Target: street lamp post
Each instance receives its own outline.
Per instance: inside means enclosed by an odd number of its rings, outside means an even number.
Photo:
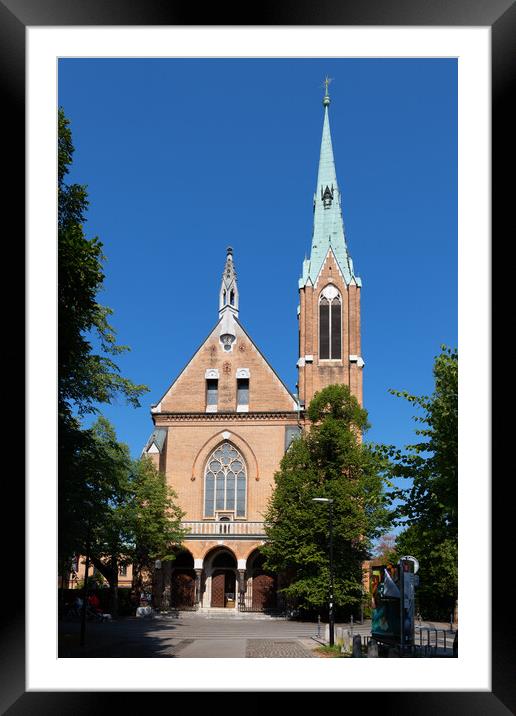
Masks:
[[[327,498],[313,498],[313,501],[327,503],[329,504],[329,561],[330,581],[329,604],[329,645],[334,647],[334,592],[333,569],[333,499]]]
[[[88,512],[86,547],[86,556],[85,571],[83,591],[83,601],[81,611],[80,643],[80,646],[83,647],[85,643],[86,621],[87,600],[88,580],[88,575],[90,563],[91,535],[91,517],[92,503],[89,501],[85,501],[84,504]]]

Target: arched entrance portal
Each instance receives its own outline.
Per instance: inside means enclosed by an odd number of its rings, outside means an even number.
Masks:
[[[179,553],[176,558],[172,563],[172,568],[170,594],[170,602],[172,608],[179,609],[193,609],[195,600],[195,578],[194,561],[192,555],[187,551]]]
[[[211,564],[211,595],[210,606],[214,608],[235,608],[237,600],[236,573],[237,564],[233,555],[228,551],[223,550],[217,553],[213,558]]]
[[[251,584],[250,593],[246,599],[247,607],[253,611],[263,611],[272,610],[277,607],[277,583],[276,576],[268,572],[263,569],[264,557],[259,552],[255,552],[249,561],[248,572]]]

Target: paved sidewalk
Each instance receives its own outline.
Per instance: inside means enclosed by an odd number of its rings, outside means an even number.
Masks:
[[[229,639],[221,640],[211,639],[207,640],[201,639],[192,640],[186,648],[182,649],[178,656],[182,658],[246,658],[246,640],[242,639]]]
[[[245,656],[249,658],[310,658],[314,655],[304,647],[300,641],[274,640],[251,639],[247,641],[247,647]]]

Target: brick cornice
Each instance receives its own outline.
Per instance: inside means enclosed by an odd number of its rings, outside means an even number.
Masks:
[[[183,413],[163,412],[151,415],[156,425],[171,422],[208,422],[213,423],[224,422],[237,423],[255,421],[260,421],[275,420],[282,421],[286,420],[298,422],[300,417],[298,412],[294,411],[266,411],[262,412],[237,413],[235,412],[229,413],[204,413],[199,412],[191,413]]]

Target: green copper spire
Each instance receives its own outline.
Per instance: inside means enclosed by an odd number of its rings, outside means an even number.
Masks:
[[[299,282],[300,289],[310,281],[314,285],[328,252],[331,248],[347,285],[354,281],[361,286],[360,278],[354,275],[353,264],[346,245],[341,204],[341,196],[337,180],[330,128],[329,113],[330,97],[328,93],[328,86],[331,79],[327,77],[324,82],[325,86],[325,94],[323,100],[324,116],[319,165],[316,191],[314,197],[314,219],[311,250],[310,258],[303,261],[303,274]]]

